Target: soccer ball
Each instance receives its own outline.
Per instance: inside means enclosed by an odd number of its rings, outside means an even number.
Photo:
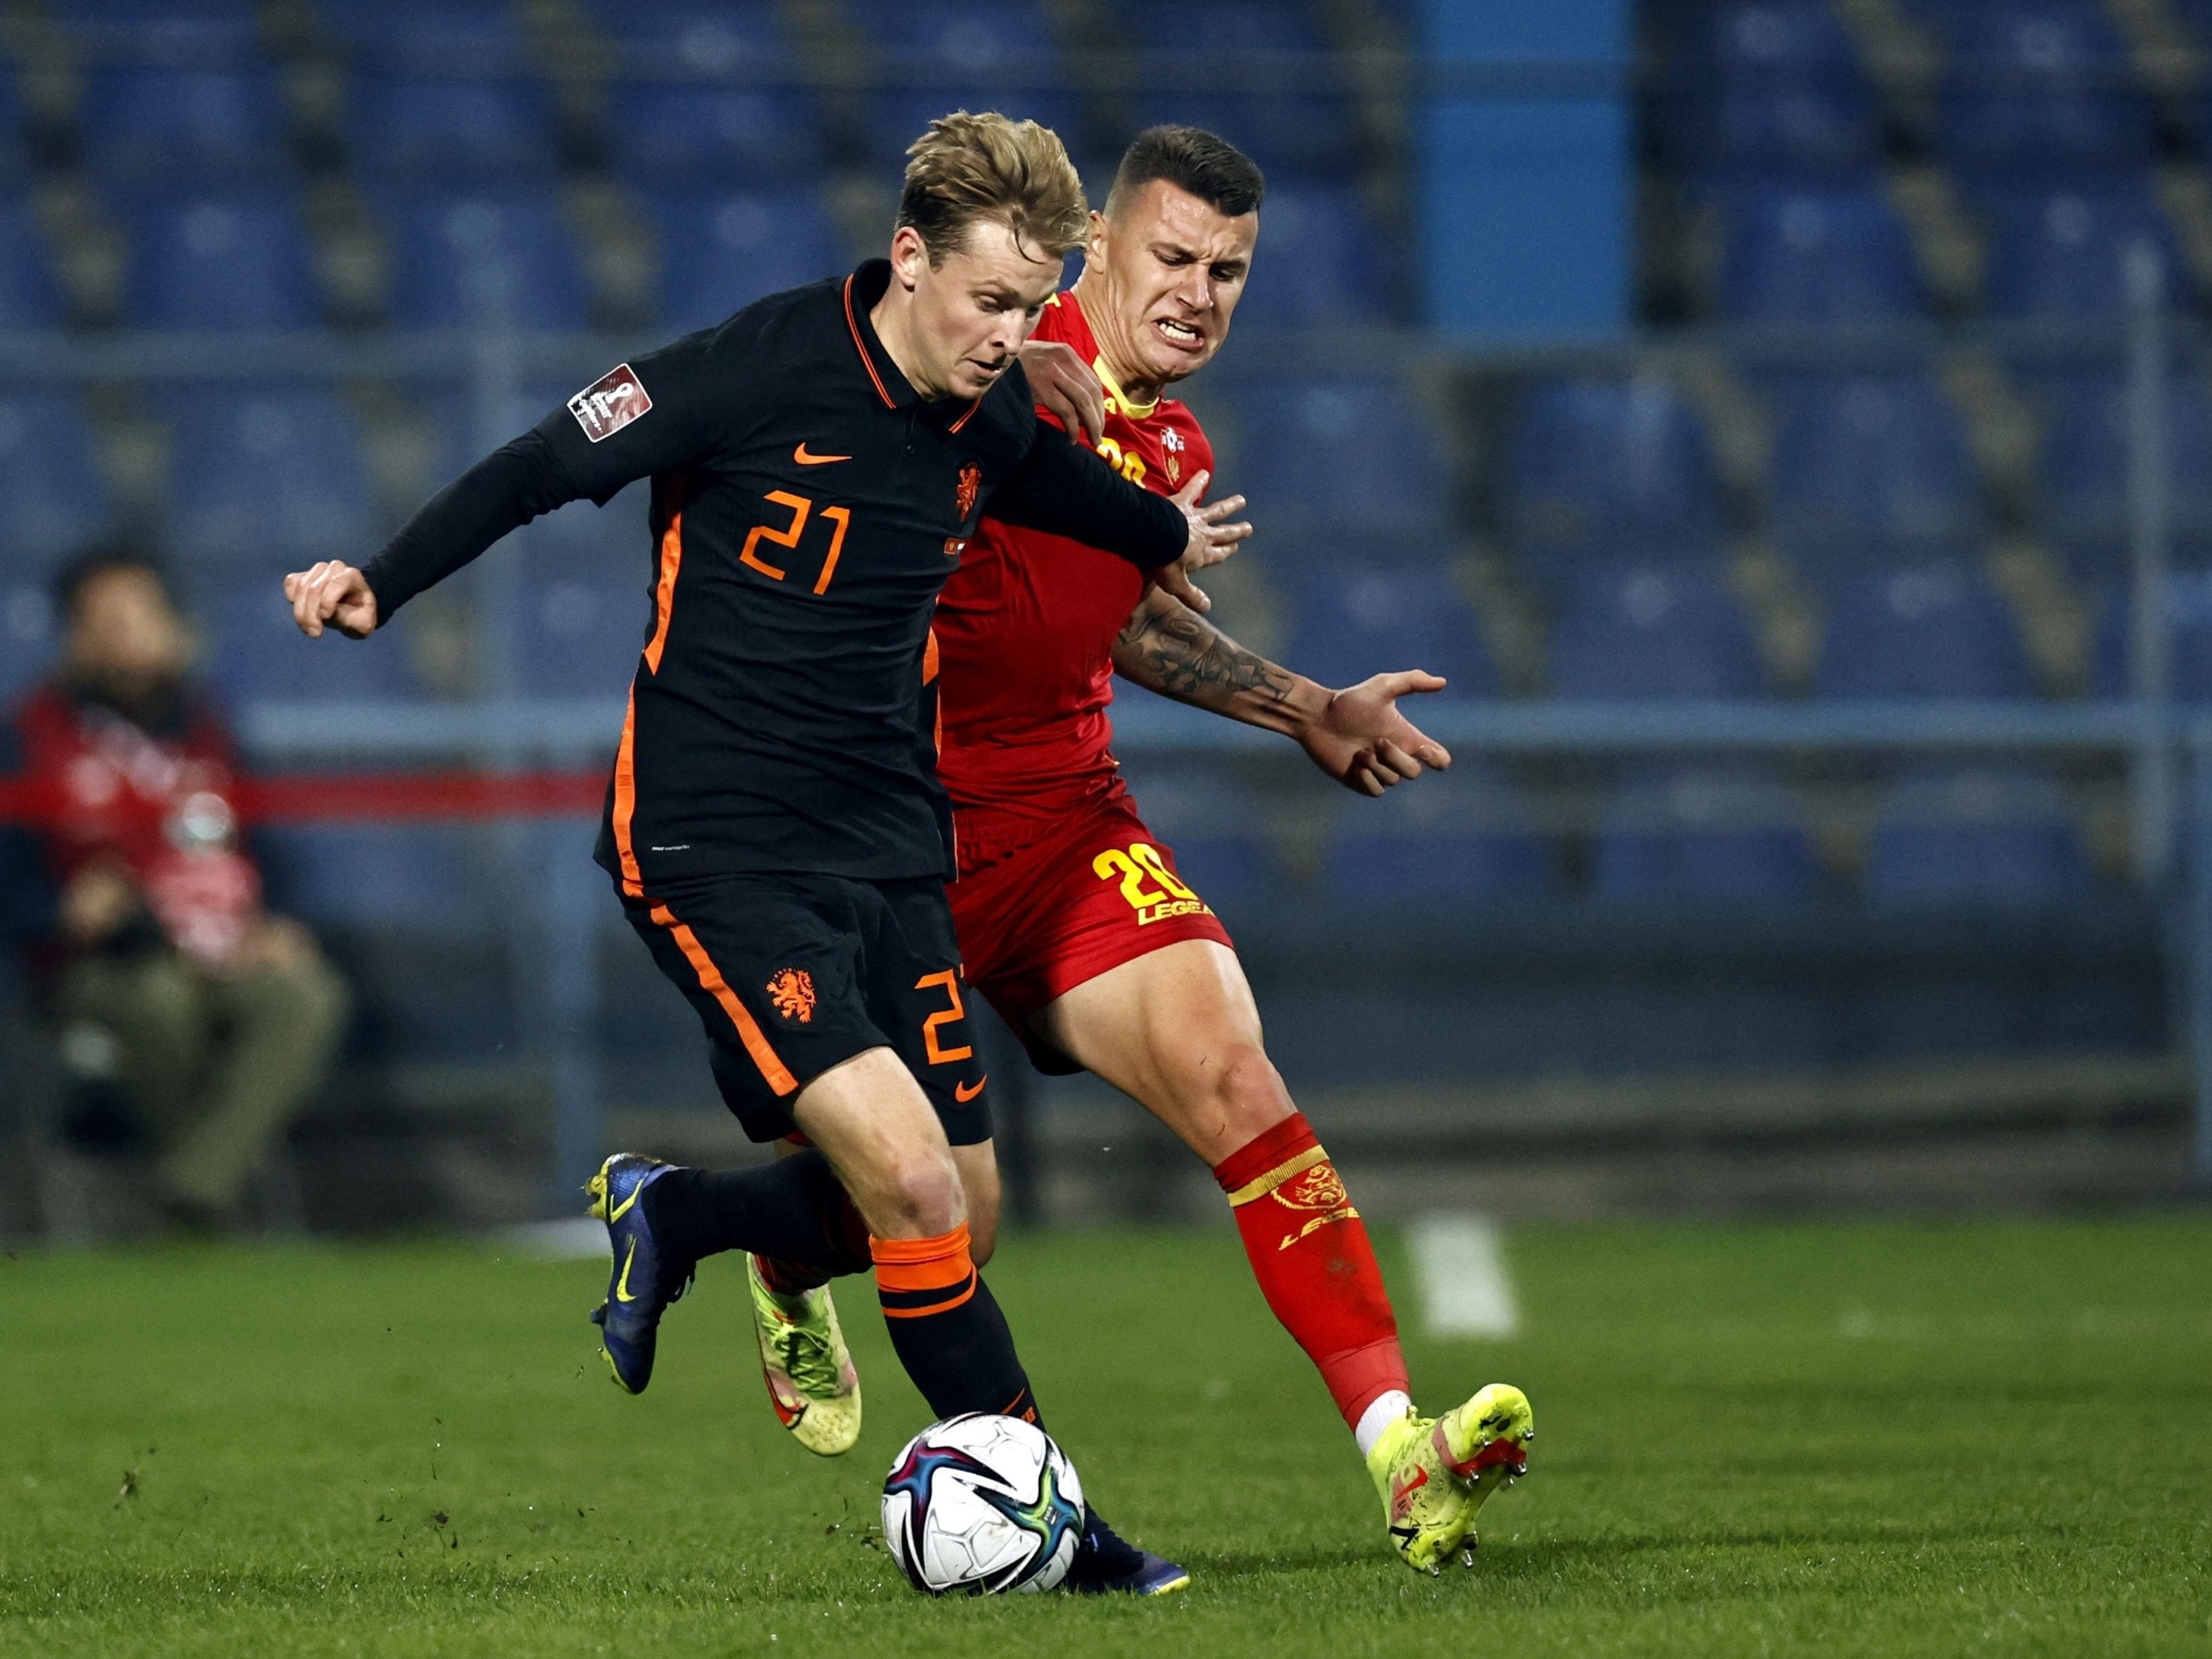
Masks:
[[[1047,1591],[1061,1583],[1077,1553],[1085,1511],[1079,1479],[1063,1451],[1040,1428],[1017,1418],[969,1413],[934,1424],[908,1443],[893,1464],[883,1490],[883,1528],[889,1550],[914,1585],[928,1595]]]

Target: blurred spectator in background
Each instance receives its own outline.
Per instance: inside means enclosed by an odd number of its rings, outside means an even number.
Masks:
[[[14,720],[21,781],[52,884],[46,933],[54,949],[64,1065],[81,1092],[112,1091],[157,1149],[157,1198],[173,1221],[200,1231],[221,1226],[234,1214],[245,1187],[292,1119],[323,1083],[347,1014],[348,992],[303,925],[264,908],[260,872],[242,846],[237,761],[228,730],[188,678],[194,642],[155,563],[125,551],[94,551],[64,572],[56,595],[65,639],[58,672],[27,699]]]

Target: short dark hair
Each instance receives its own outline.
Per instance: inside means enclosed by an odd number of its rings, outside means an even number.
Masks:
[[[100,578],[116,572],[136,571],[151,576],[167,597],[173,598],[173,591],[164,563],[153,553],[124,544],[102,543],[82,550],[67,561],[55,575],[52,586],[52,601],[56,615],[65,622],[72,618],[87,589]]]
[[[1122,155],[1108,198],[1107,211],[1110,215],[1117,200],[1155,180],[1163,180],[1204,201],[1227,216],[1238,217],[1258,210],[1265,195],[1265,178],[1257,164],[1227,141],[1206,130],[1186,125],[1164,125],[1151,127],[1139,133]]]

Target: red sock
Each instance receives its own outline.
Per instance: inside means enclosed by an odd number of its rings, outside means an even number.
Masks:
[[[1411,1391],[1393,1314],[1368,1235],[1337,1173],[1303,1115],[1295,1114],[1224,1158],[1212,1171],[1227,1195],[1255,1277],[1273,1312],[1316,1366],[1348,1425],[1356,1429],[1364,1409],[1387,1390]]]

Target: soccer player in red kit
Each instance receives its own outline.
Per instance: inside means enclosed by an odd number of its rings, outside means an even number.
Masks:
[[[1264,1052],[1258,1014],[1227,931],[1144,822],[1109,750],[1111,674],[1294,738],[1330,775],[1370,795],[1449,757],[1396,711],[1396,697],[1444,684],[1424,672],[1389,673],[1334,693],[1242,649],[1125,562],[1062,538],[986,520],[939,600],[939,774],[954,804],[959,877],[950,890],[965,971],[1049,1072],[1091,1071],[1143,1103],[1208,1163],[1228,1199],[1264,1297],[1322,1373],[1375,1479],[1395,1547],[1422,1569],[1473,1545],[1474,1515],[1492,1491],[1523,1468],[1532,1416],[1520,1389],[1495,1383],[1437,1419],[1416,1414],[1391,1308],[1364,1224],[1342,1182]],[[1162,126],[1140,134],[1121,161],[1104,212],[1095,215],[1082,279],[1048,303],[1024,358],[1043,410],[1136,483],[1170,495],[1212,469],[1212,446],[1192,413],[1164,391],[1205,364],[1223,342],[1253,257],[1263,183],[1255,166],[1222,139],[1194,129]],[[857,1434],[857,1385],[817,1274],[756,1259],[755,1301],[770,1392],[787,1425],[817,1451],[838,1401]],[[998,1176],[987,1141],[957,1149],[979,1254],[988,1250],[996,1218]],[[805,1423],[817,1393],[824,1422]]]

